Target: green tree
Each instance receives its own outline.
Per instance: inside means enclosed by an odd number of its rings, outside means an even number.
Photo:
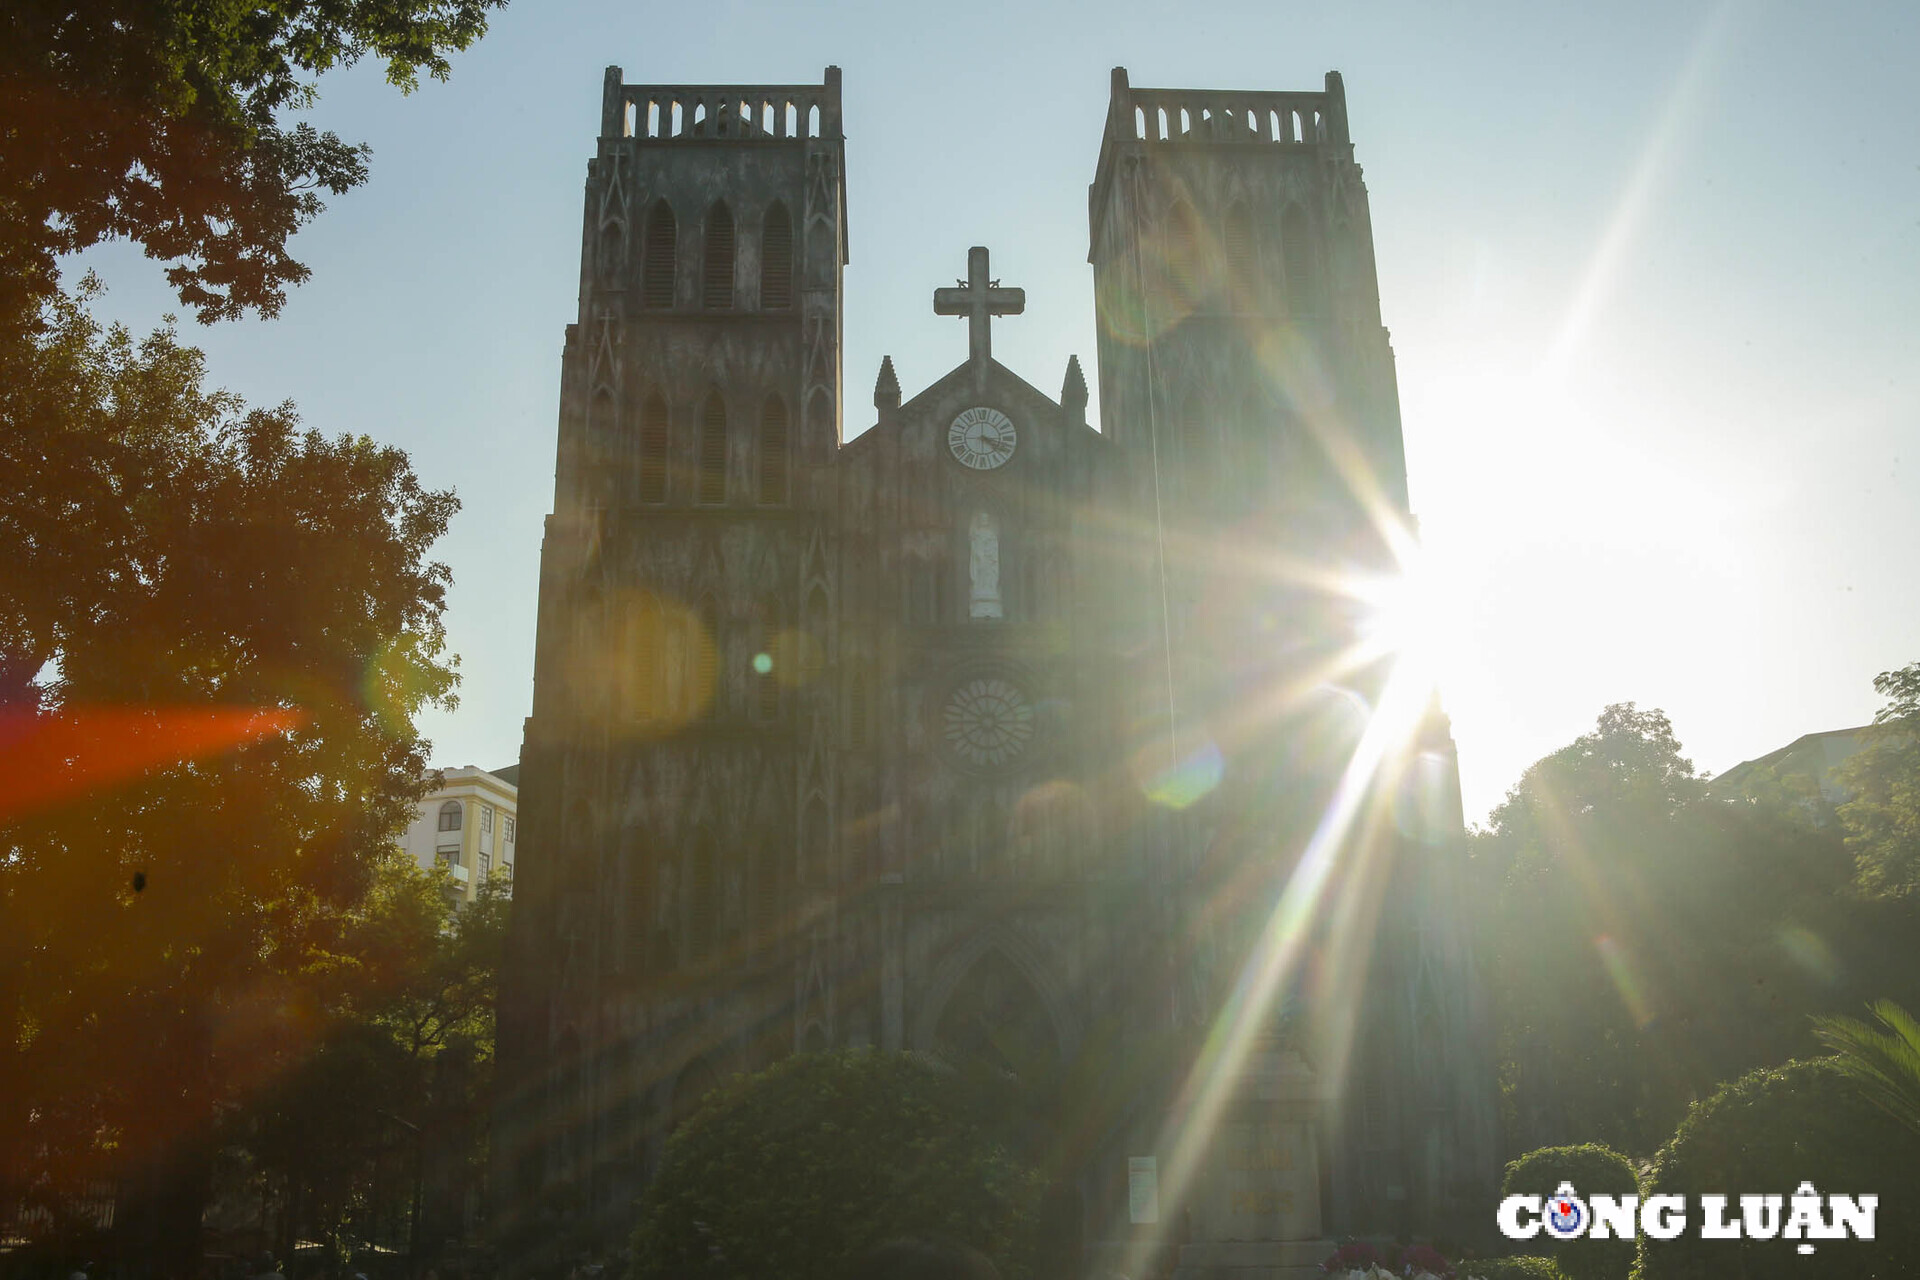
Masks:
[[[366,181],[368,150],[284,117],[314,103],[314,77],[372,54],[385,62],[388,82],[411,91],[422,72],[444,80],[448,53],[464,49],[485,32],[487,13],[505,0],[281,0],[265,5],[229,0],[118,0],[105,6],[64,0],[15,0],[0,9],[0,327],[27,323],[55,286],[54,258],[111,238],[134,238],[152,258],[172,262],[167,278],[203,322],[234,317],[251,308],[271,316],[309,271],[287,254],[287,239],[322,210],[321,190],[338,195]]]
[[[1478,944],[1494,999],[1509,1140],[1514,1148],[1585,1139],[1644,1154],[1666,1139],[1692,1102],[1727,1078],[1815,1050],[1808,1015],[1856,1006],[1887,973],[1913,974],[1917,947],[1912,904],[1863,902],[1852,888],[1852,863],[1836,832],[1815,827],[1790,807],[1717,800],[1683,755],[1666,716],[1624,705],[1608,708],[1593,731],[1531,767],[1470,843]]]
[[[692,1280],[762,1274],[825,1280],[845,1274],[851,1261],[876,1245],[899,1236],[943,1236],[982,1250],[1009,1280],[1023,1280],[1032,1274],[1034,1215],[1044,1184],[990,1133],[988,1120],[955,1094],[950,1073],[910,1056],[867,1051],[795,1057],[715,1090],[670,1140],[662,1172],[646,1193],[633,1247],[635,1277]]]
[[[1878,1000],[1871,1010],[1883,1031],[1861,1020],[1831,1015],[1815,1018],[1815,1034],[1834,1054],[1834,1064],[1868,1098],[1916,1134],[1920,1134],[1920,1022],[1892,1000]]]
[[[1840,767],[1838,780],[1850,796],[1836,810],[1847,832],[1847,845],[1856,858],[1861,887],[1870,894],[1897,898],[1920,891],[1920,662],[1875,677],[1874,688],[1887,702],[1876,714],[1866,745]]]
[[[191,1267],[216,1120],[311,1044],[319,1013],[338,997],[352,916],[423,786],[427,762],[412,719],[425,705],[451,706],[455,679],[441,622],[449,570],[425,557],[458,505],[451,494],[423,491],[402,452],[359,438],[300,432],[291,407],[259,411],[203,386],[203,357],[163,330],[136,344],[123,329],[101,330],[73,299],[55,298],[45,331],[6,356],[0,390],[0,697],[14,734],[59,732],[66,766],[124,758],[132,738],[172,748],[165,763],[81,797],[0,811],[0,1168],[49,1199],[114,1178],[144,1192],[144,1218],[162,1225],[148,1247],[168,1275]],[[214,752],[180,727],[221,708],[273,712],[294,727],[230,750]]]
[[[278,1176],[291,1208],[282,1221],[324,1242],[343,1266],[365,1239],[367,1220],[375,1212],[389,1222],[412,1215],[412,1178],[423,1177],[429,1163],[441,1171],[466,1165],[466,1179],[439,1177],[424,1192],[427,1223],[420,1233],[423,1254],[432,1252],[446,1215],[434,1213],[436,1202],[472,1183],[485,1151],[485,1109],[494,1051],[493,997],[503,945],[510,887],[505,874],[492,877],[465,908],[451,894],[444,873],[423,871],[397,851],[378,865],[371,891],[346,920],[340,953],[325,958],[338,972],[316,1044],[291,1064],[227,1125],[232,1144],[249,1149],[259,1167]],[[387,1203],[376,1205],[381,1160],[407,1168],[410,1177],[387,1184]]]

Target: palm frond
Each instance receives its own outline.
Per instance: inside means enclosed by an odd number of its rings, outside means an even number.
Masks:
[[[1916,1133],[1920,1133],[1920,1022],[1890,999],[1883,999],[1870,1006],[1878,1027],[1854,1018],[1824,1016],[1813,1019],[1816,1038],[1833,1052],[1837,1067],[1858,1086],[1867,1098]]]

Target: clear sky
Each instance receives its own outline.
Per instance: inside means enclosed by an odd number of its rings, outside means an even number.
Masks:
[[[1698,765],[1716,772],[1807,732],[1865,722],[1877,705],[1870,678],[1920,655],[1920,6],[1763,3],[1539,4],[970,4],[574,3],[516,0],[444,83],[403,98],[371,66],[325,77],[313,122],[373,146],[373,176],[295,241],[314,274],[277,320],[185,330],[208,350],[213,380],[263,404],[294,400],[308,425],[401,444],[429,485],[456,488],[465,506],[438,552],[456,574],[448,622],[464,675],[459,711],[426,719],[437,763],[499,766],[516,759],[530,697],[541,523],[551,508],[561,331],[576,315],[584,168],[594,149],[603,67],[620,64],[629,83],[817,82],[829,62],[844,68],[850,234],[845,358],[848,435],[870,426],[872,376],[890,352],[908,396],[966,357],[965,326],[931,314],[930,290],[964,273],[967,246],[989,245],[996,277],[1027,290],[1026,315],[996,323],[995,355],[1045,391],[1057,391],[1068,353],[1095,353],[1086,210],[1112,66],[1127,65],[1135,85],[1315,90],[1329,67],[1344,73],[1354,140],[1370,191],[1384,316],[1397,354],[1413,503],[1450,610],[1445,699],[1456,725],[1469,818],[1480,818],[1531,761],[1581,733],[1612,700],[1666,708]],[[148,329],[171,304],[157,266],[115,246],[86,255],[111,288],[102,313]]]

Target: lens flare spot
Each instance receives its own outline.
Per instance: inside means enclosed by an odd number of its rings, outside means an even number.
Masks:
[[[1791,959],[1809,974],[1824,984],[1830,984],[1838,979],[1840,966],[1832,951],[1821,937],[1803,926],[1794,925],[1783,927],[1778,936],[1781,945]]]
[[[1146,797],[1151,802],[1176,811],[1190,807],[1218,787],[1224,774],[1224,759],[1217,745],[1210,739],[1201,739],[1193,748],[1185,751],[1178,763],[1148,773],[1143,786]]]
[[[752,662],[753,669],[757,674],[764,675],[772,674],[774,667],[774,660],[771,654],[766,652],[761,652],[754,655]]]

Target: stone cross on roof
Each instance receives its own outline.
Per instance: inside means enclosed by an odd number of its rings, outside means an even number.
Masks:
[[[1024,290],[1020,288],[1004,288],[989,279],[987,248],[975,246],[969,250],[969,278],[958,287],[937,288],[934,293],[935,314],[968,317],[970,329],[970,360],[977,369],[983,369],[991,356],[990,322],[993,315],[1016,315],[1024,312]]]

